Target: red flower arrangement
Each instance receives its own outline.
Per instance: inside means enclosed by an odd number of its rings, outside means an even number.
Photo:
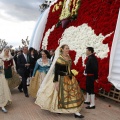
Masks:
[[[108,44],[110,50],[111,50],[112,43],[115,29],[120,5],[120,1],[118,0],[90,0],[92,1],[86,0],[81,0],[81,4],[79,9],[78,11],[78,15],[77,19],[69,23],[70,24],[66,27],[75,26],[79,26],[83,24],[83,23],[87,23],[92,29],[94,29],[95,34],[98,35],[101,33],[105,36],[106,35],[113,32],[110,36],[104,39],[103,44]],[[108,93],[110,90],[112,85],[109,83],[107,78],[109,70],[109,64],[110,52],[108,53],[108,57],[103,59],[98,58],[99,68],[99,83],[96,83],[95,81],[95,92],[98,92],[100,88],[102,88],[106,90]],[[48,38],[48,44],[47,48],[50,49],[56,49],[58,45],[58,41],[61,37],[64,30],[60,25],[57,29],[56,27],[55,29],[50,35]],[[52,13],[53,6],[55,5],[53,5],[50,10],[48,18],[48,22],[47,22],[44,34],[45,36],[46,31],[54,25],[59,22],[59,16],[61,12],[62,8],[58,8],[60,9]],[[83,89],[87,88],[86,87],[86,82],[85,77],[83,74],[84,68],[82,65],[82,58],[80,58],[76,66],[73,62],[73,68],[80,72],[79,73],[77,76],[77,78],[80,83],[80,87]],[[70,54],[71,57],[74,61],[75,57],[75,51],[71,51]],[[58,2],[56,3],[58,3],[62,0],[58,0]]]

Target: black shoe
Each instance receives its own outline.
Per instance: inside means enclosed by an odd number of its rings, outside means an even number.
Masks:
[[[61,113],[56,113],[59,115],[61,115]]]
[[[29,97],[29,95],[27,94],[25,94],[25,97]]]
[[[90,102],[84,102],[84,104],[90,105]]]
[[[23,90],[18,88],[19,92],[23,92]]]
[[[95,106],[89,107],[91,106],[87,106],[86,109],[95,109]]]
[[[74,114],[74,117],[77,118],[84,118],[84,116],[83,115],[77,116],[79,115]]]

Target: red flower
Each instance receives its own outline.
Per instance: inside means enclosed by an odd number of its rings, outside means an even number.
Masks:
[[[75,27],[82,25],[83,23],[87,23],[92,29],[94,29],[95,34],[98,35],[101,33],[105,36],[115,31],[116,24],[120,5],[120,0],[90,0],[92,1],[86,0],[81,0],[81,4],[79,9],[78,12],[78,16],[76,20],[69,23],[68,27],[73,26],[77,26]],[[103,59],[98,58],[99,68],[99,83],[95,83],[95,92],[98,92],[101,87],[107,91],[108,92],[110,91],[111,85],[108,81],[107,76],[108,76],[109,68],[109,62],[110,52],[108,53],[108,57]],[[48,39],[48,49],[56,49],[58,45],[58,41],[61,37],[64,31],[61,26],[57,28],[55,28],[55,29],[50,35]],[[82,65],[82,59],[80,58],[76,66],[73,62],[72,68],[74,68],[79,71],[79,76],[78,74],[77,79],[80,83],[80,87],[83,89],[86,89],[86,79],[84,75],[83,74],[84,68]],[[45,36],[46,31],[54,25],[59,21],[59,16],[61,12],[62,8],[55,12],[54,13],[52,12],[53,6],[52,6],[50,10],[48,18],[48,22],[47,22],[44,34]],[[113,33],[103,41],[103,44],[108,44],[110,50],[111,50],[112,43],[113,39],[114,33]],[[70,54],[71,57],[74,61],[76,53],[75,51],[71,51]],[[57,3],[58,3],[62,0],[58,0]],[[72,5],[71,3],[71,7],[72,9]],[[87,60],[86,58],[85,62],[86,64],[86,60]]]

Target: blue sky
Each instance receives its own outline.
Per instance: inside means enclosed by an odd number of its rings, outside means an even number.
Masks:
[[[32,31],[34,30],[34,27],[38,18],[40,14],[39,7],[40,3],[44,1],[45,0],[0,0],[0,32],[0,37],[1,39],[5,39],[8,43],[14,46],[19,46],[21,43],[21,39],[25,39],[28,35],[29,36],[29,40],[32,35]]]

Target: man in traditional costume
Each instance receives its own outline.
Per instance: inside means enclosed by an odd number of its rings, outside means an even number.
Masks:
[[[97,59],[94,54],[94,48],[90,47],[87,47],[86,52],[86,54],[88,57],[86,65],[85,73],[86,77],[86,87],[87,97],[84,103],[90,105],[85,108],[87,109],[95,109],[95,99],[94,86],[94,82],[97,81],[98,81],[98,63]]]

